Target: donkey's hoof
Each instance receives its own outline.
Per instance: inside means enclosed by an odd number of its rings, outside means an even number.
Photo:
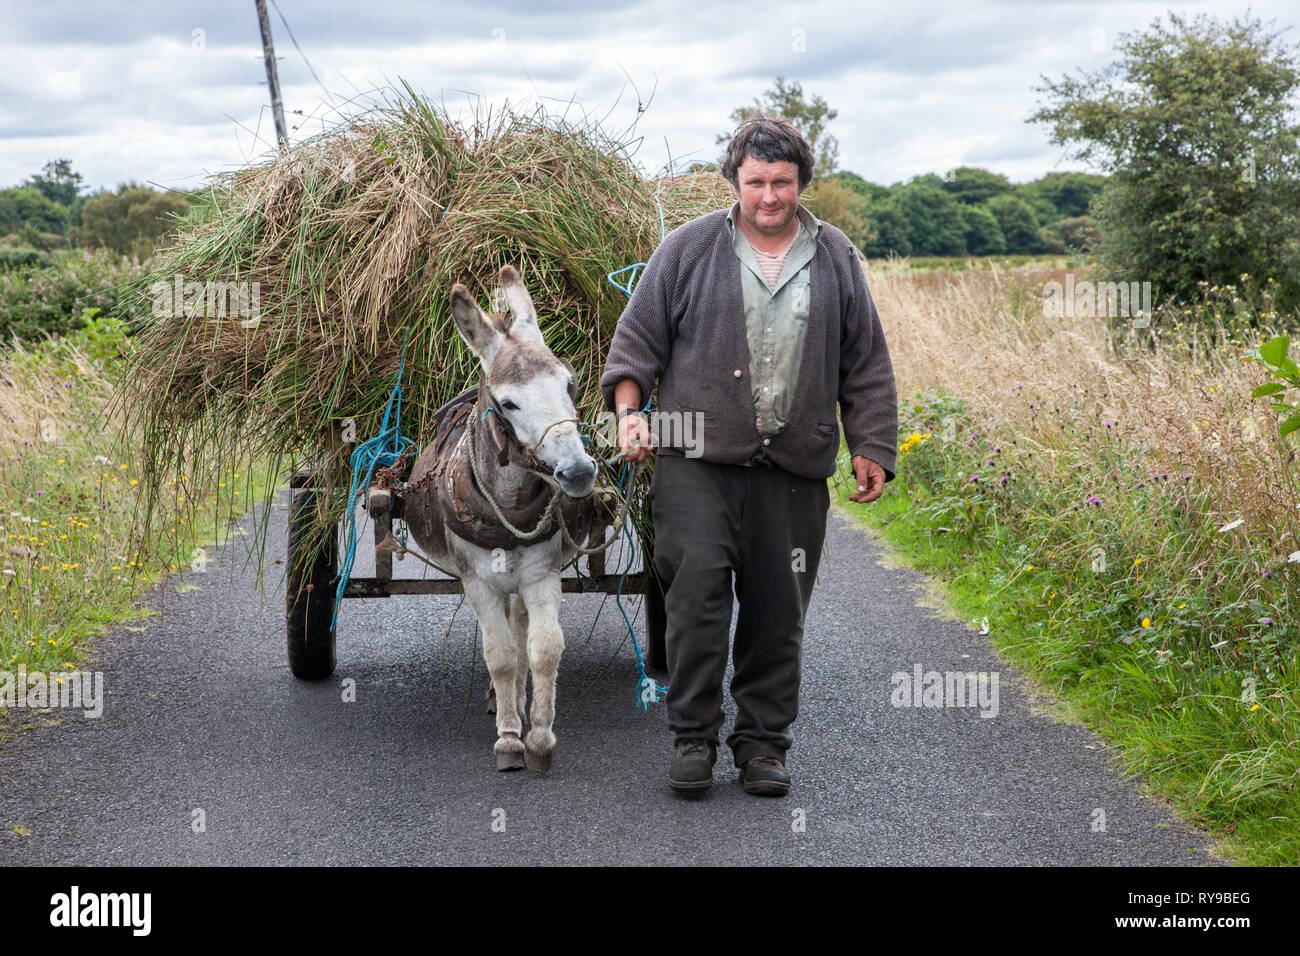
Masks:
[[[517,751],[508,751],[496,754],[496,769],[499,771],[514,771],[524,769],[526,765],[526,759],[524,753]]]
[[[525,759],[527,768],[532,771],[542,773],[550,772],[552,761],[552,753],[541,754],[530,750],[525,750]]]

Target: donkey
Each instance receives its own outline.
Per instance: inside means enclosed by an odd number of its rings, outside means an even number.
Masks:
[[[405,505],[406,522],[423,553],[459,578],[482,631],[483,650],[496,700],[497,739],[494,746],[497,770],[549,770],[554,746],[555,686],[564,640],[558,619],[561,597],[560,571],[576,554],[556,523],[562,518],[574,545],[585,544],[595,511],[596,461],[586,453],[576,423],[576,373],[570,363],[555,356],[543,341],[533,301],[513,267],[505,266],[498,277],[513,319],[508,327],[500,316],[483,312],[459,282],[451,289],[451,311],[458,331],[481,365],[482,377],[474,404],[466,400],[443,420],[435,441],[426,446],[413,467]],[[533,695],[529,734],[521,740],[527,673],[532,669]]]

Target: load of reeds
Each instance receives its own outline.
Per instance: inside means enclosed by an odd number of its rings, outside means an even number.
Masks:
[[[488,308],[501,265],[516,265],[537,306],[541,329],[551,350],[572,362],[580,378],[579,413],[591,421],[603,408],[597,383],[626,294],[607,280],[607,273],[648,259],[665,230],[731,203],[730,187],[713,171],[647,180],[631,164],[628,147],[591,122],[574,123],[539,109],[529,114],[506,108],[462,124],[408,88],[382,104],[258,165],[215,176],[149,272],[134,283],[133,355],[119,390],[127,429],[146,447],[145,511],[162,492],[174,493],[176,475],[202,475],[238,459],[271,454],[280,477],[306,460],[331,481],[346,483],[348,446],[338,438],[345,422],[361,442],[379,431],[405,346],[401,432],[418,443],[432,439],[432,411],[479,380],[478,362],[459,337],[449,313],[449,291],[459,280]],[[320,517],[322,527],[342,517],[346,502],[334,495]]]

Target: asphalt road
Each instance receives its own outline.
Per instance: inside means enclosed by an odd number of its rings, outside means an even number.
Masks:
[[[297,682],[286,668],[281,584],[288,492],[273,502],[265,606],[247,566],[247,537],[232,537],[209,571],[172,580],[153,598],[166,609],[137,632],[118,626],[100,644],[106,702],[99,720],[68,711],[41,714],[34,729],[0,747],[0,864],[688,864],[1191,865],[1213,863],[1206,838],[1184,826],[1117,772],[1092,732],[1051,719],[1020,690],[1021,679],[991,653],[986,636],[916,605],[924,590],[917,573],[880,566],[881,548],[834,509],[806,628],[802,706],[788,763],[795,783],[786,799],[751,798],[741,790],[725,747],[720,751],[714,790],[700,800],[680,800],[666,786],[671,745],[661,704],[643,712],[635,704],[635,660],[619,610],[597,595],[565,595],[562,617],[567,643],[559,675],[555,765],[548,776],[493,770],[493,724],[481,701],[488,680],[468,603],[444,637],[460,597],[413,597],[345,602],[340,611],[337,674],[321,683]],[[984,719],[978,707],[895,707],[891,674],[924,670],[998,673],[998,714]],[[361,547],[355,573],[370,574],[372,553]],[[398,576],[419,577],[416,561],[395,563]],[[344,681],[355,681],[355,702],[344,702]]]

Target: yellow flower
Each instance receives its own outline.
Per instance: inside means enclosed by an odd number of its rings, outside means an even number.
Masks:
[[[1259,709],[1260,705],[1257,703],[1252,705],[1249,709],[1252,713],[1253,712]]]
[[[1140,564],[1143,559],[1139,557],[1134,560],[1134,565]]]
[[[1151,625],[1150,619],[1145,617],[1142,621],[1142,628],[1149,628]]]
[[[1182,609],[1186,607],[1186,604],[1180,604],[1179,606],[1178,604],[1178,609]]]

